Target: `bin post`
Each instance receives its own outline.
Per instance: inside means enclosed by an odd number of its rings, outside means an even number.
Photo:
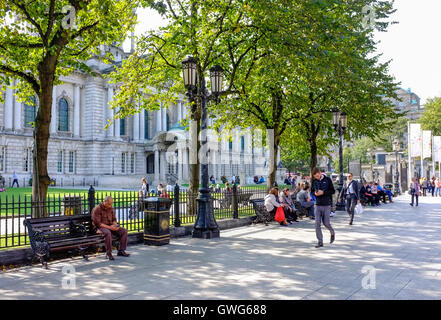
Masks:
[[[170,231],[169,227],[170,221],[170,208],[171,200],[166,198],[150,197],[144,200],[144,244],[149,245],[160,246],[164,245],[169,244],[170,240]]]

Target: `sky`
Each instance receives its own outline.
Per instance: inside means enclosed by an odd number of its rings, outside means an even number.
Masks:
[[[395,0],[396,11],[391,18],[399,23],[389,27],[388,32],[375,34],[375,38],[378,42],[378,53],[383,53],[382,62],[392,60],[389,71],[395,78],[397,82],[401,82],[401,87],[406,90],[409,88],[421,98],[422,104],[429,98],[441,95],[441,43],[438,36],[441,31],[441,0]],[[139,23],[134,34],[139,35],[147,30],[156,28],[167,23],[155,11],[148,9],[138,11]],[[125,50],[129,50],[131,44],[127,41],[124,46]]]

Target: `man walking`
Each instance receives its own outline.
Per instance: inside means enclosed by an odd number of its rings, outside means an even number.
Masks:
[[[346,200],[346,209],[349,215],[350,219],[349,225],[352,225],[354,217],[355,207],[359,202],[360,204],[360,196],[358,182],[355,180],[353,180],[353,174],[349,172],[347,182],[346,182],[338,201],[341,202],[343,198],[344,199]]]
[[[322,174],[318,168],[314,168],[312,172],[313,178],[312,193],[316,196],[315,211],[315,220],[316,234],[318,241],[318,245],[314,247],[318,248],[323,247],[323,235],[321,229],[321,224],[322,220],[326,228],[330,231],[331,235],[330,243],[332,244],[335,239],[335,233],[330,223],[330,216],[332,201],[332,197],[335,193],[335,189],[333,185],[332,180],[328,177]]]
[[[97,232],[103,234],[105,238],[106,258],[110,260],[114,260],[112,253],[112,234],[117,236],[120,242],[117,256],[122,256],[127,257],[130,255],[125,252],[127,246],[128,238],[128,233],[126,229],[119,227],[117,223],[115,214],[112,206],[113,200],[111,196],[107,196],[104,201],[93,209],[92,214],[92,221],[94,226],[97,230]]]
[[[15,171],[13,173],[13,182],[11,188],[13,188],[15,184],[17,184],[17,188],[19,188],[18,176],[17,175]]]

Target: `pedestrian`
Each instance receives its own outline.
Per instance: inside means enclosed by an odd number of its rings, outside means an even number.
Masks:
[[[15,171],[13,173],[13,182],[11,188],[13,188],[15,184],[17,184],[17,188],[19,188],[18,176],[17,175]]]
[[[411,192],[412,200],[410,204],[412,206],[414,206],[415,201],[414,201],[416,197],[416,206],[418,206],[418,202],[420,190],[420,185],[417,178],[412,178],[412,183],[411,181],[410,188]]]
[[[424,198],[426,196],[426,192],[428,187],[428,182],[426,177],[424,177],[422,182],[421,185],[423,192],[423,194]]]
[[[144,178],[142,178],[142,184],[141,188],[138,193],[140,198],[145,198],[147,197],[149,192],[147,182],[148,181]]]
[[[353,225],[354,216],[356,204],[360,203],[360,195],[359,191],[358,182],[355,180],[353,180],[353,174],[349,172],[347,181],[346,181],[338,201],[342,202],[344,198],[346,201],[346,210],[350,218],[350,220],[349,225]]]
[[[441,198],[441,183],[440,178],[437,178],[435,182],[435,196],[440,196]]]
[[[321,225],[322,221],[326,228],[330,231],[331,235],[330,243],[332,244],[335,240],[335,233],[330,223],[330,216],[332,201],[332,197],[335,193],[335,189],[331,179],[322,174],[318,168],[314,168],[312,172],[313,178],[312,193],[316,196],[315,213],[315,221],[316,235],[318,240],[318,244],[314,247],[318,248],[323,247],[323,235],[321,229]]]
[[[287,205],[279,203],[279,190],[277,187],[273,187],[265,197],[264,200],[264,204],[267,210],[271,216],[274,216],[278,207],[283,207],[283,208]],[[289,225],[288,224],[286,220],[286,218],[284,221],[280,222],[280,225],[285,226]]]
[[[127,257],[130,255],[125,252],[127,246],[128,238],[128,234],[127,230],[123,228],[118,226],[115,214],[112,206],[113,202],[112,197],[108,196],[102,203],[95,207],[92,211],[92,223],[97,233],[104,235],[105,240],[106,254],[106,258],[110,260],[114,260],[112,253],[112,235],[118,236],[119,240],[119,246],[117,255]]]
[[[436,180],[435,176],[433,176],[431,182],[431,189],[432,197],[434,197],[434,195],[436,187]]]

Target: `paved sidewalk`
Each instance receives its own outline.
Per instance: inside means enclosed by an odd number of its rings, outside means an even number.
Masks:
[[[324,248],[314,249],[316,242],[313,221],[305,220],[291,227],[270,226],[266,227],[262,225],[245,227],[221,232],[221,239],[205,240],[186,238],[172,240],[172,244],[163,247],[131,246],[128,251],[132,254],[129,258],[116,257],[112,263],[106,260],[104,254],[100,254],[86,262],[78,258],[49,263],[49,270],[44,270],[38,265],[0,273],[0,298],[5,299],[264,299],[441,299],[441,198],[422,197],[418,208],[409,207],[407,195],[399,198],[395,203],[367,209],[361,216],[356,216],[354,225],[349,227],[347,214],[339,211],[331,221],[336,231],[336,241],[332,246],[326,240]],[[69,264],[75,268],[75,289],[63,289],[63,266]],[[371,281],[365,283],[375,285],[375,289],[363,289],[362,282],[367,273],[362,273],[362,267],[375,271],[375,284]],[[325,240],[329,239],[329,232],[324,229]]]

